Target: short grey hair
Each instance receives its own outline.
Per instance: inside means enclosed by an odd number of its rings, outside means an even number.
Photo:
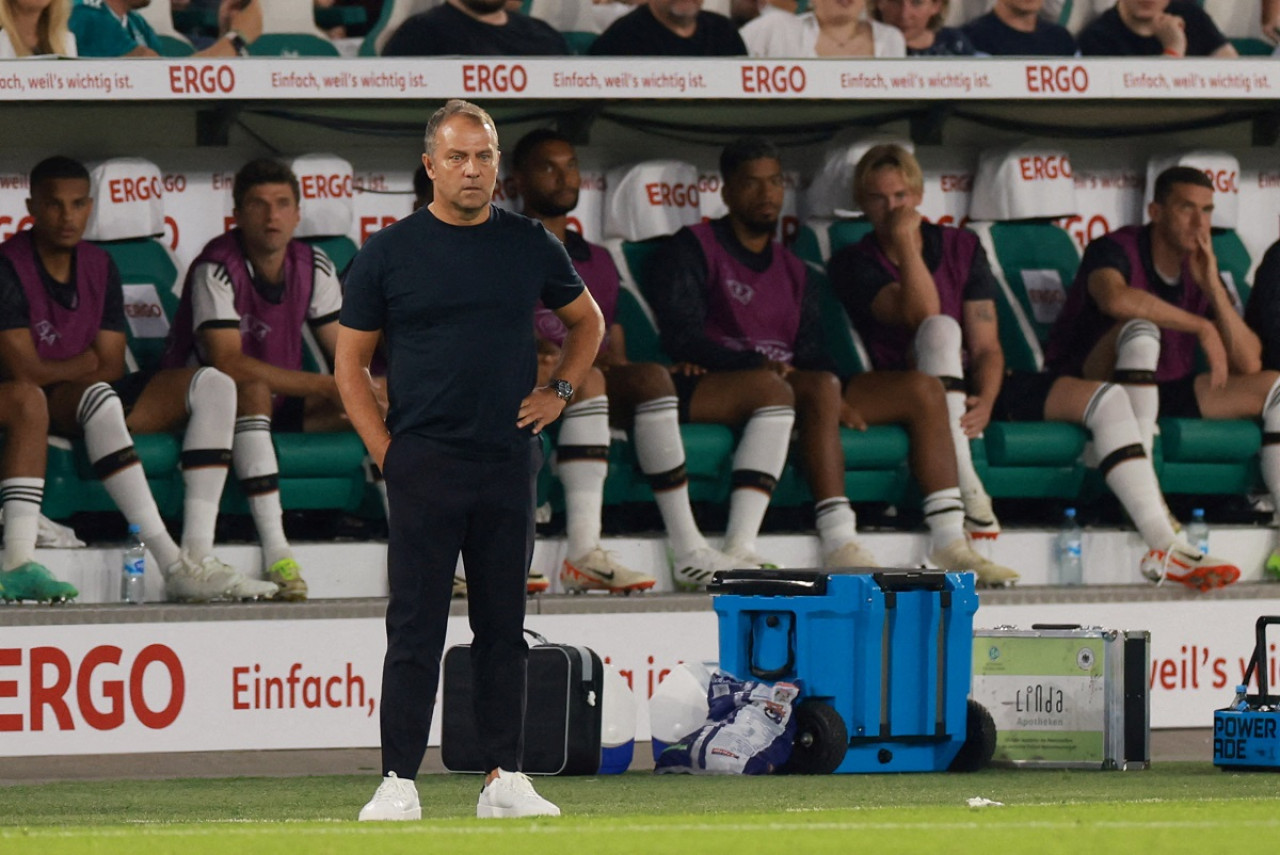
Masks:
[[[484,109],[473,103],[460,99],[451,99],[431,116],[426,126],[424,137],[424,151],[429,157],[434,154],[436,136],[441,125],[448,119],[458,115],[465,115],[478,123],[491,129],[496,149],[498,139],[496,125],[490,115]]]

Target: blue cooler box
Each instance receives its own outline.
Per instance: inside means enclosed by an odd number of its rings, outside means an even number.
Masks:
[[[973,574],[915,570],[883,570],[842,573],[819,570],[737,570],[717,573],[710,588],[719,622],[720,669],[741,678],[798,683],[803,701],[796,713],[809,740],[828,743],[818,747],[797,741],[796,753],[810,767],[791,771],[852,773],[942,771],[949,767],[966,740],[967,707],[971,676],[973,616],[978,606]],[[819,747],[828,749],[824,758],[813,756]]]

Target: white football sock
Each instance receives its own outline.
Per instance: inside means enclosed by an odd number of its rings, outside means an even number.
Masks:
[[[678,399],[672,395],[643,402],[636,407],[632,432],[637,460],[641,470],[647,477],[666,528],[673,553],[678,556],[708,546],[695,521],[690,503],[685,452],[678,424]]]
[[[203,367],[196,371],[188,387],[187,404],[189,415],[181,458],[185,494],[182,547],[194,561],[199,562],[212,552],[219,505],[232,455],[231,449],[236,407],[236,386],[229,376],[211,367]]]
[[[604,483],[607,476],[610,439],[607,395],[571,404],[563,410],[556,451],[556,473],[564,491],[566,511],[566,553],[570,560],[581,558],[600,545],[601,521]]]
[[[1095,458],[1099,460],[1098,467],[1109,487],[1122,504],[1149,548],[1165,550],[1179,538],[1174,530],[1170,514],[1151,463],[1142,446],[1142,433],[1132,410],[1130,399],[1118,385],[1106,382],[1096,390],[1086,407],[1083,423],[1092,433]]]
[[[1277,507],[1277,514],[1280,514],[1280,380],[1277,380],[1268,392],[1262,413],[1263,429],[1263,443],[1259,455],[1260,469],[1263,480]]]
[[[771,406],[755,410],[745,426],[734,456],[729,514],[724,543],[724,551],[751,552],[778,478],[786,462],[795,416],[794,408],[787,406]]]
[[[163,572],[179,559],[181,551],[165,527],[125,424],[123,406],[117,394],[107,383],[92,384],[84,393],[77,408],[77,420],[83,431],[89,460],[96,475],[128,522],[139,525],[141,535]]]
[[[271,437],[271,417],[264,415],[249,415],[236,419],[232,456],[237,478],[245,495],[258,532],[265,568],[269,569],[277,561],[294,557],[284,531],[279,486],[278,463]]]
[[[0,480],[0,504],[3,508],[4,518],[4,560],[1,569],[10,570],[33,560],[37,541],[40,509],[43,495],[44,479],[17,477]]]
[[[964,508],[959,487],[940,489],[923,498],[922,508],[930,539],[929,553],[933,553],[948,546],[964,536]]]
[[[820,540],[822,554],[826,555],[857,539],[856,516],[847,497],[838,496],[825,499],[815,504],[816,527]]]
[[[1128,397],[1140,431],[1142,446],[1147,456],[1151,457],[1159,406],[1159,389],[1155,379],[1161,348],[1161,336],[1159,328],[1152,322],[1145,320],[1131,320],[1124,324],[1118,337],[1116,348],[1116,362],[1113,377]]]
[[[963,338],[960,325],[949,316],[937,315],[925,319],[919,326],[913,342],[917,368],[924,373],[937,377],[943,384],[950,428],[954,445],[960,494],[967,508],[975,499],[982,509],[990,508],[990,499],[973,463],[970,441],[960,426],[960,419],[967,412],[965,402],[967,395],[964,382],[962,356]],[[978,522],[990,522],[984,519]]]

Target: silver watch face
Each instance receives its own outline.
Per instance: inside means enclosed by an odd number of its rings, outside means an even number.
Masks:
[[[561,399],[566,401],[573,395],[573,387],[568,381],[556,379],[558,380],[552,380],[550,384],[553,390]]]

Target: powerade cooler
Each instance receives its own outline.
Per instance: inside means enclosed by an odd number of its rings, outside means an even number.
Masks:
[[[798,683],[803,701],[796,710],[800,735],[787,771],[809,773],[921,772],[947,770],[966,742],[971,672],[973,616],[978,606],[973,574],[915,570],[883,570],[843,573],[818,570],[736,570],[717,573],[709,589],[719,619],[720,669],[741,678]],[[988,739],[994,748],[994,729]]]
[[[1214,711],[1213,763],[1225,771],[1258,770],[1277,771],[1280,767],[1280,695],[1270,693],[1270,668],[1266,635],[1266,627],[1280,624],[1280,616],[1264,616],[1258,618],[1255,627],[1255,647],[1244,676],[1242,690],[1230,707]],[[1247,694],[1247,688],[1256,673],[1258,694]]]

